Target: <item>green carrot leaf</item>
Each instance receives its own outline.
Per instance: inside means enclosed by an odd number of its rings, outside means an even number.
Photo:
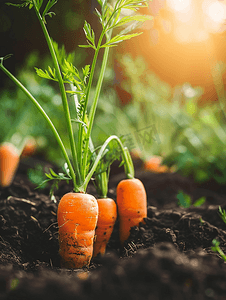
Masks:
[[[7,2],[6,5],[11,6],[12,6],[16,7],[21,8],[29,6],[29,10],[30,9],[33,7],[33,3],[32,0],[24,0],[24,3],[18,4],[11,3]]]
[[[100,4],[102,8],[105,6],[107,1],[105,0],[97,0],[99,4]]]
[[[98,10],[98,9],[95,8],[96,14],[97,15],[99,19],[101,24],[103,23],[102,15],[101,14]]]
[[[83,69],[82,67],[83,75],[83,81],[85,85],[86,83],[86,81],[90,73],[90,65],[86,65]]]
[[[47,173],[45,173],[45,176],[51,180],[53,179],[52,175]]]
[[[48,11],[57,3],[57,0],[49,0],[44,10],[42,16],[42,20],[43,18],[44,23],[46,23],[46,19],[45,18],[47,15],[51,17],[56,14],[53,12]]]
[[[58,43],[51,39],[55,52],[56,55],[59,63],[60,67],[63,68],[65,59],[68,62],[73,63],[75,58],[75,52],[67,53],[64,45],[60,46],[59,47]]]
[[[85,35],[86,36],[88,45],[79,45],[79,47],[83,47],[87,48],[90,47],[94,49],[95,50],[96,50],[95,41],[95,34],[92,28],[91,27],[91,26],[86,20],[83,28]]]
[[[188,195],[184,193],[182,192],[184,191],[180,191],[177,195],[177,197],[178,201],[179,199],[178,204],[180,207],[189,208],[191,205],[191,197]]]
[[[135,11],[139,10],[138,9],[147,7],[148,5],[147,1],[141,1],[137,0],[133,1],[129,0],[125,0],[127,1],[124,1],[123,8],[128,9]]]
[[[57,177],[57,175],[53,170],[51,167],[50,169],[49,169],[51,174],[56,177]]]
[[[123,41],[128,40],[136,36],[138,36],[143,33],[133,33],[135,34],[122,35],[118,35],[114,36],[111,40],[101,46],[102,48],[107,47],[117,46],[115,45]]]
[[[225,210],[220,207],[222,206],[219,206],[219,212],[220,216],[224,223],[226,223],[226,211]]]
[[[226,260],[226,256],[225,254],[220,247],[220,243],[217,239],[213,239],[212,242],[213,246],[211,248],[212,251],[217,252],[218,252],[221,257],[225,262]]]
[[[152,18],[153,17],[142,15],[134,15],[132,16],[127,16],[122,18],[113,26],[111,26],[111,28],[116,27],[122,26],[130,22],[136,21],[139,22],[144,22],[148,20],[151,20]]]
[[[34,0],[35,4],[39,11],[40,11],[41,7],[43,3],[43,0],[35,0],[35,2]],[[33,5],[33,1],[31,1],[32,3]]]
[[[58,80],[55,73],[55,69],[51,69],[50,65],[49,67],[48,65],[48,70],[43,71],[42,69],[36,68],[35,67],[36,72],[39,77],[51,80],[58,81]]]
[[[71,178],[70,171],[67,163],[65,161],[64,167],[63,165],[63,169],[68,176],[69,177]]]
[[[196,201],[193,205],[193,206],[198,207],[199,207],[205,203],[206,199],[206,197],[202,196],[204,197],[202,197],[197,200]]]

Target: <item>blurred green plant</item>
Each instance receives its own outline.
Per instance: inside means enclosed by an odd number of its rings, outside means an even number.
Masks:
[[[220,207],[222,206],[219,206],[219,214],[224,223],[226,224],[226,211],[225,210]]]
[[[218,240],[214,239],[212,241],[213,246],[211,247],[212,251],[217,252],[218,252],[221,258],[226,262],[226,256],[220,247],[220,242]]]
[[[46,183],[43,183],[45,179],[45,175],[43,170],[43,166],[40,164],[36,164],[34,168],[29,168],[28,171],[28,177],[29,179],[34,185],[39,186],[41,187],[39,188],[44,188],[46,187]]]
[[[177,193],[178,205],[181,207],[185,208],[189,208],[190,206],[199,207],[205,203],[206,199],[205,197],[202,197],[197,200],[192,204],[192,200],[190,196],[189,195],[184,193],[183,191],[179,191],[178,195]]]
[[[38,144],[40,154],[47,160],[59,166],[63,165],[64,160],[57,150],[57,142],[52,137],[52,133],[46,122],[44,122],[42,116],[37,113],[37,109],[29,102],[21,89],[15,88],[12,83],[6,81],[5,88],[1,91],[0,112],[0,125],[1,129],[0,138],[0,143],[10,140],[16,146],[20,139],[27,136],[33,136],[36,140]],[[25,65],[21,68],[17,76],[26,88],[29,89],[36,98],[40,99],[40,103],[59,129],[62,135],[66,134],[66,128],[61,125],[61,121],[63,110],[61,103],[61,98],[60,94],[56,92],[57,87],[57,83],[44,80],[35,74],[34,69],[34,65],[44,66],[49,63],[51,57],[47,56],[44,60],[40,60],[39,52],[33,52],[28,55]],[[78,65],[83,61],[80,56],[76,57],[76,52],[67,54],[68,61],[69,61]],[[64,46],[58,49],[58,45],[54,43],[55,48],[61,57],[66,56],[66,52]],[[69,142],[65,147],[69,148]]]
[[[150,157],[156,155],[164,158],[162,164],[166,165],[170,167],[174,166],[176,170],[185,176],[189,176],[198,182],[205,182],[209,180],[213,180],[220,184],[226,184],[226,117],[223,110],[221,101],[206,105],[201,104],[202,96],[204,91],[202,87],[193,87],[188,83],[173,88],[168,84],[160,79],[155,73],[148,69],[143,58],[139,57],[134,59],[129,55],[125,55],[119,59],[126,77],[121,82],[122,88],[131,95],[131,102],[122,107],[117,103],[115,91],[111,90],[104,96],[111,100],[106,103],[103,98],[100,102],[98,121],[98,129],[96,128],[96,135],[110,134],[109,130],[114,130],[118,135],[125,136],[132,147],[129,148],[139,148],[141,158],[145,161]],[[223,67],[219,64],[221,72]],[[214,70],[218,70],[217,65]],[[105,126],[108,122],[109,126]]]

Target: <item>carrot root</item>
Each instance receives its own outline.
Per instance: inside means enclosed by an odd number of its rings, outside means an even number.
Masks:
[[[59,229],[59,253],[61,257],[61,266],[65,268],[73,268],[71,269],[81,268],[85,266],[89,266],[93,251],[93,245],[95,230],[97,222],[98,214],[98,207],[97,200],[92,195],[79,193],[66,193],[61,199],[58,208],[57,216]]]
[[[120,181],[117,187],[117,201],[119,220],[119,237],[122,246],[127,239],[128,239],[130,235],[130,231],[133,226],[139,226],[140,222],[144,223],[144,219],[147,217],[147,198],[145,189],[143,183],[138,179],[134,178],[132,179],[127,179]]]
[[[0,184],[2,187],[6,187],[10,186],[13,180],[20,161],[20,157],[19,153],[17,149],[13,144],[9,143],[5,143],[0,146]]]
[[[99,254],[104,255],[106,251],[106,247],[109,240],[113,231],[114,225],[117,218],[117,208],[116,204],[114,200],[109,198],[103,198],[97,200],[99,209],[97,225],[95,233],[95,239],[93,251],[93,257],[95,257]]]

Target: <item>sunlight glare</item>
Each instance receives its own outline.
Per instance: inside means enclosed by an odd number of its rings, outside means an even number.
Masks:
[[[203,4],[203,10],[208,16],[211,20],[212,21],[216,23],[223,23],[226,18],[226,5],[217,1],[212,2],[208,1],[204,1]]]
[[[167,3],[170,8],[176,11],[181,12],[189,11],[190,9],[191,4],[191,0],[167,0]]]

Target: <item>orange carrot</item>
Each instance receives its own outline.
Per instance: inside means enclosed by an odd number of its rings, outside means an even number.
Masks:
[[[59,229],[59,251],[61,258],[61,266],[67,268],[81,268],[89,265],[92,257],[94,236],[98,217],[98,206],[97,201],[95,197],[91,195],[83,193],[66,193],[61,199],[58,208],[57,217]]]
[[[12,182],[19,164],[20,159],[20,155],[18,150],[13,144],[9,143],[3,143],[0,147],[0,185],[3,187],[9,187]]]
[[[117,208],[116,204],[114,200],[110,198],[100,198],[102,199],[97,199],[99,209],[97,225],[95,233],[95,238],[93,252],[93,257],[96,257],[100,252],[100,255],[104,255],[106,251],[106,247],[109,240],[113,231],[114,226],[117,216]]]
[[[144,169],[150,171],[157,173],[161,173],[168,172],[171,170],[165,165],[161,165],[163,158],[159,156],[154,156],[144,162]]]
[[[133,178],[131,179],[127,179],[120,181],[117,187],[117,201],[119,221],[119,237],[122,246],[129,237],[131,227],[135,226],[139,226],[139,223],[145,221],[143,219],[147,217],[147,198],[145,189],[142,182],[139,179]]]
[[[37,144],[35,140],[36,139],[30,138],[26,143],[21,154],[21,156],[32,156],[35,152],[37,148]]]

